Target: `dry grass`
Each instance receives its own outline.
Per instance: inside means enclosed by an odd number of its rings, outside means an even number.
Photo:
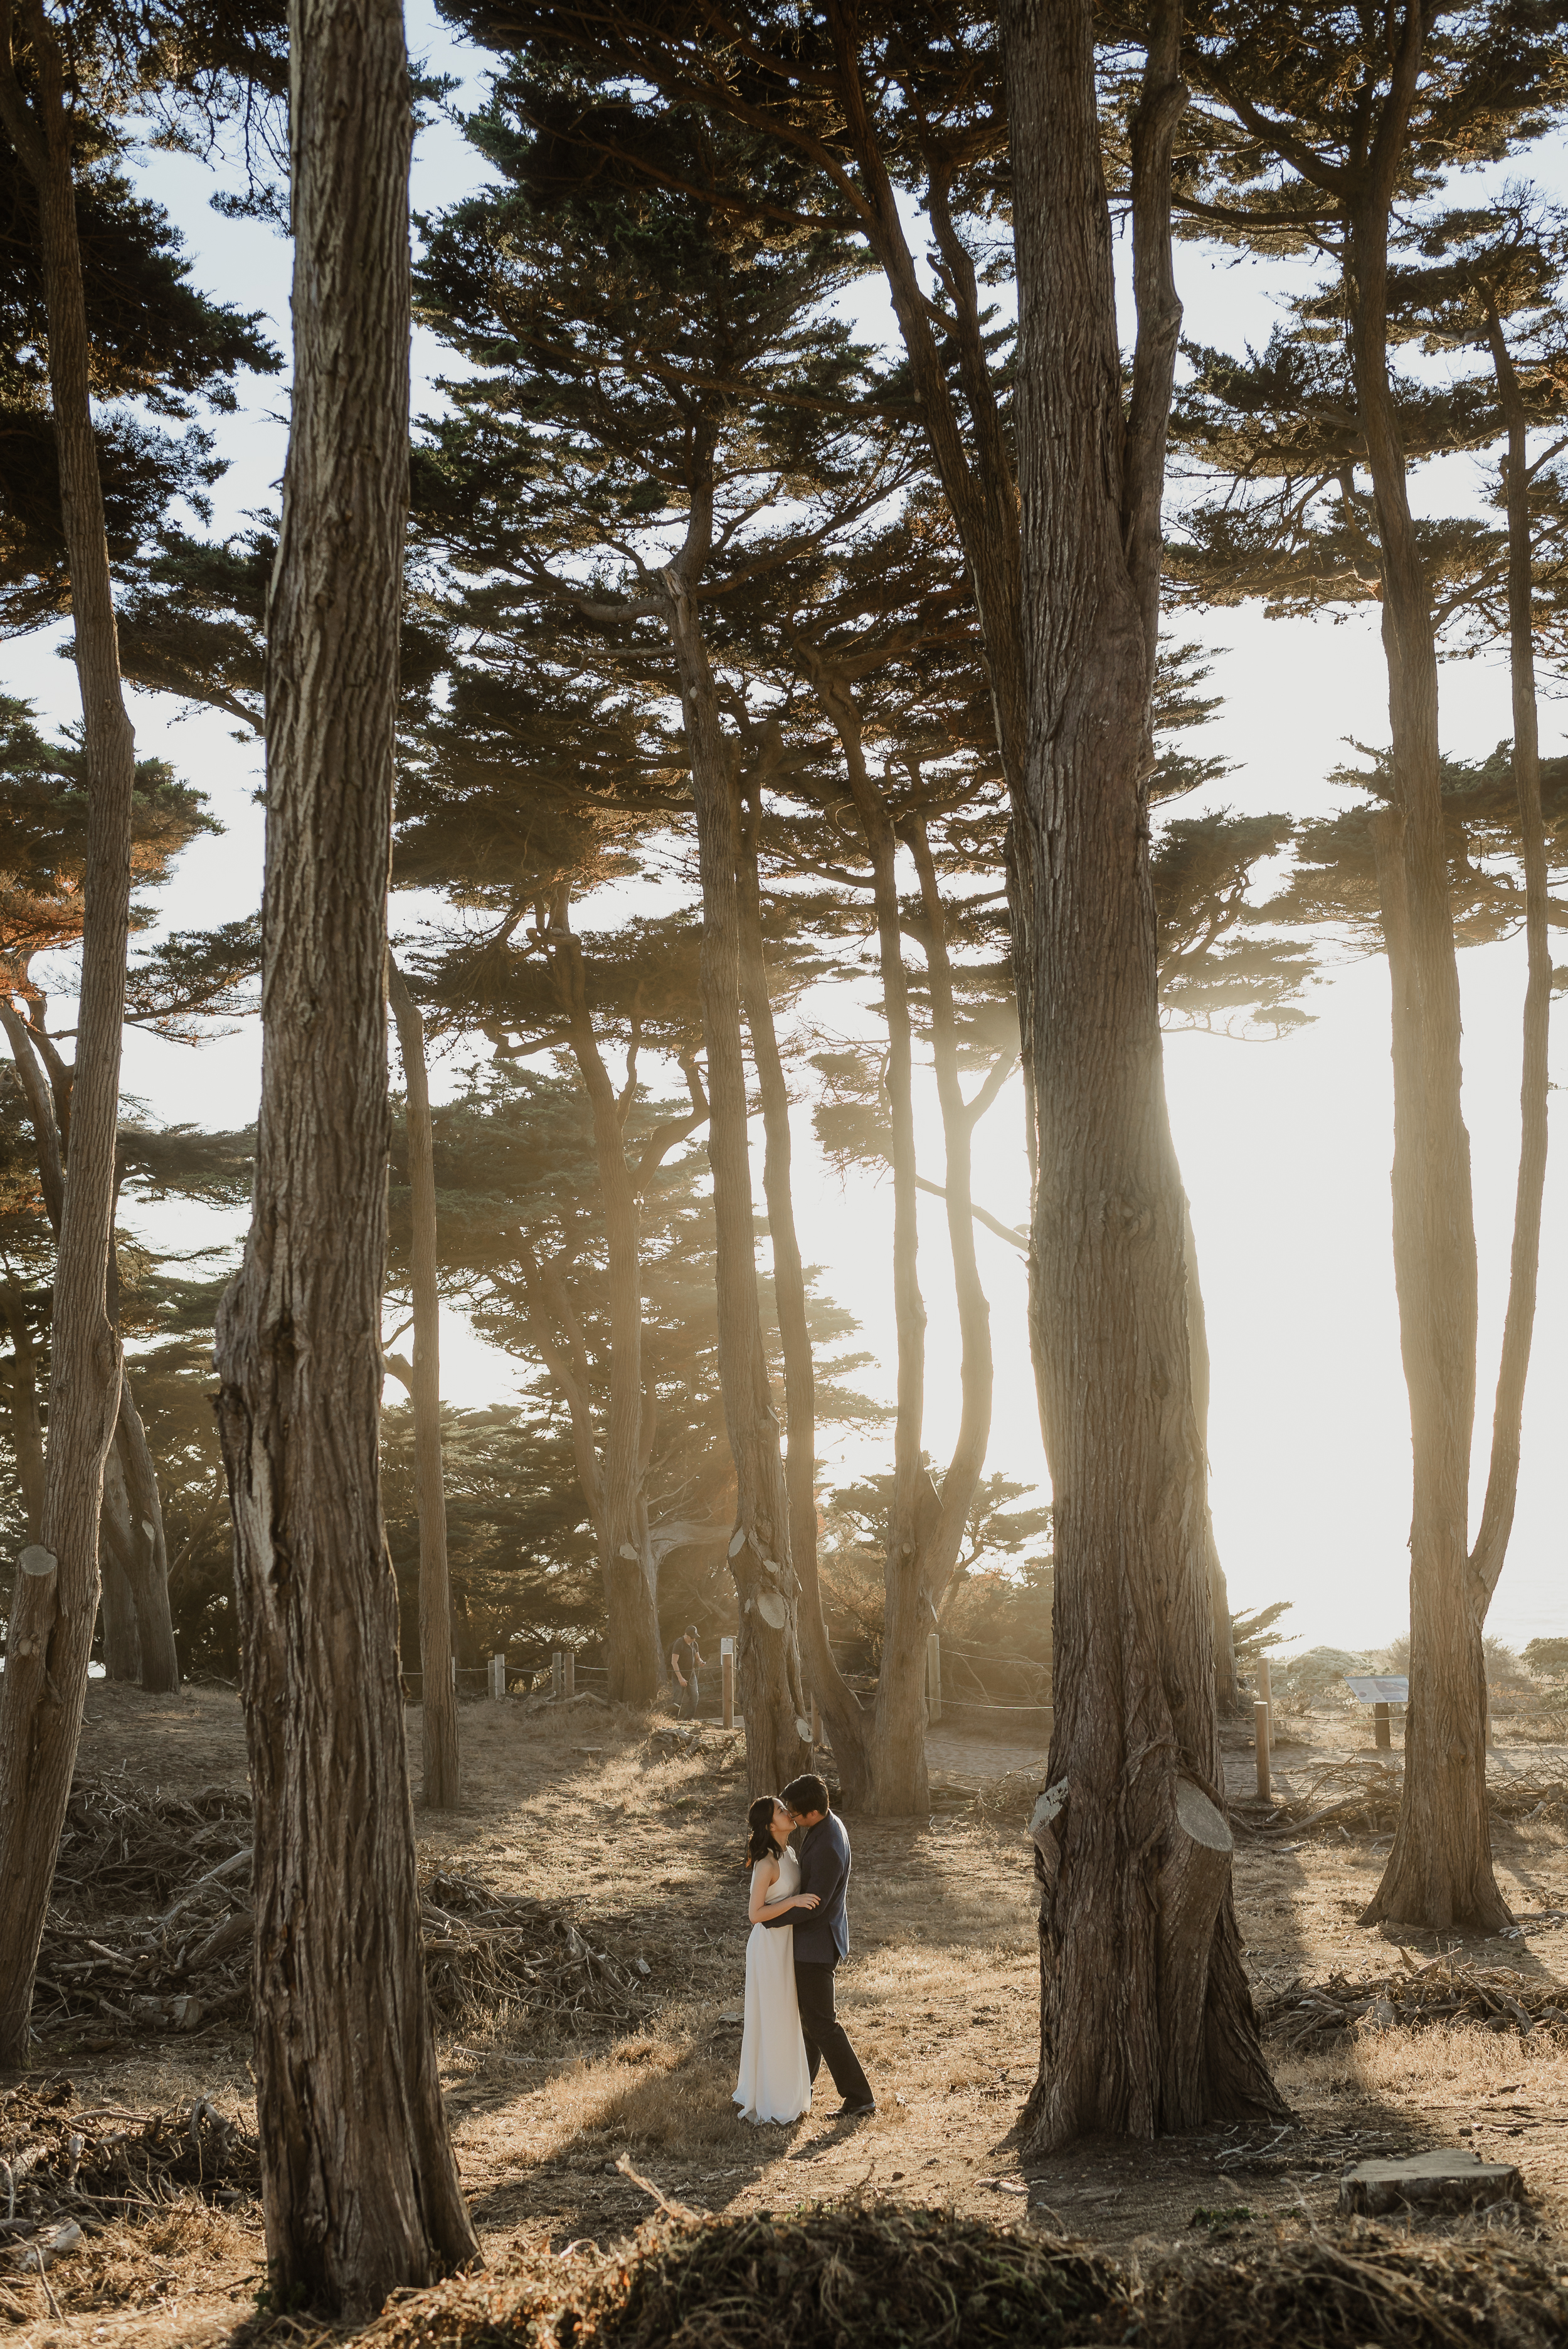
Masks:
[[[595,1704],[533,1714],[516,1702],[463,1706],[464,1806],[453,1815],[416,1814],[422,1878],[441,1868],[562,1910],[603,1946],[653,1967],[654,2011],[618,2035],[573,2043],[551,2020],[498,2003],[443,2041],[442,2071],[465,2185],[494,2278],[522,2248],[562,2298],[562,2246],[616,2244],[650,2213],[650,2198],[614,2165],[625,2158],[673,2201],[744,2222],[768,2212],[884,2201],[945,2208],[968,2223],[1019,2217],[1028,2205],[1015,2125],[1037,2058],[1038,1985],[1031,1864],[1019,1812],[1036,1769],[1020,1767],[992,1809],[917,1822],[853,1822],[852,1953],[840,1978],[840,2006],[880,2098],[876,2120],[855,2130],[809,2118],[788,2128],[748,2128],[732,2106],[745,1957],[744,1778],[738,1744],[707,1730],[689,1748]],[[1193,2211],[1245,2207],[1233,2246],[1239,2260],[1305,2223],[1332,2230],[1337,2173],[1347,2155],[1452,2142],[1464,2126],[1521,2162],[1536,2199],[1527,2231],[1568,2205],[1568,2056],[1536,2041],[1439,2023],[1418,2033],[1366,2033],[1310,2054],[1282,2054],[1278,2076],[1298,2116],[1289,2132],[1218,2133],[1143,2149],[1087,2147],[1030,2173],[1040,2215],[1071,2234],[1152,2263],[1209,2241]],[[1358,1924],[1382,1861],[1376,1837],[1335,1831],[1327,1840],[1242,1848],[1235,1881],[1250,1968],[1264,1990],[1342,1972],[1360,1980],[1399,1965],[1387,1939]],[[61,2341],[104,2349],[165,2349],[227,2338],[253,2295],[262,2259],[253,2217],[240,2215],[237,2234],[146,2249],[147,2265],[88,2271],[79,2252],[60,2265]],[[163,1701],[94,1686],[83,1767],[120,1767],[184,1795],[243,1774],[238,1702],[222,1691]],[[1550,1814],[1499,1826],[1499,1881],[1529,1929],[1511,1941],[1409,1936],[1415,1963],[1445,1952],[1482,1968],[1522,1967],[1543,1985],[1568,1972],[1568,1928],[1553,1923],[1568,1893],[1568,1835]],[[69,2063],[80,2099],[151,2110],[208,2093],[227,2111],[251,2110],[246,2042],[223,2029]],[[1297,1749],[1279,1775],[1287,1797],[1354,1754],[1354,1723],[1332,1723],[1334,1737]],[[44,2310],[36,2285],[10,2284],[35,2325]],[[1231,1756],[1235,1793],[1248,1790],[1252,1756]],[[267,2331],[277,2349],[295,2340],[279,2319]]]

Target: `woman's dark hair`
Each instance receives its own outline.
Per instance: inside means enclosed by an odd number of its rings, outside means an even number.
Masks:
[[[749,1868],[763,1858],[776,1855],[778,1849],[771,1833],[771,1823],[778,1798],[772,1795],[757,1797],[749,1806],[747,1816],[748,1834],[746,1865]]]

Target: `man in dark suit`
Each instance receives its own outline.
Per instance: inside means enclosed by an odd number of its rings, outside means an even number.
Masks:
[[[830,1812],[827,1785],[820,1776],[807,1774],[784,1787],[780,1799],[804,1833],[799,1847],[802,1893],[817,1894],[819,1905],[812,1910],[785,1910],[763,1922],[769,1926],[793,1924],[795,1981],[810,2073],[813,2082],[823,2059],[843,2101],[833,2118],[860,2118],[876,2111],[872,2091],[835,2011],[835,1968],[849,1948],[846,1902],[851,1867],[851,1844],[841,1820]]]

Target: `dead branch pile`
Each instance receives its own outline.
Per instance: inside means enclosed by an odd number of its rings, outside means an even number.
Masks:
[[[223,1790],[188,1802],[94,1781],[74,1788],[57,1889],[62,1904],[48,1914],[37,1970],[33,2020],[37,2030],[85,2029],[89,2046],[126,2033],[191,2033],[223,2019],[240,2024],[250,2019],[253,1918],[249,1905],[251,1819],[249,1794]],[[617,1957],[581,1926],[537,1900],[506,1899],[472,1878],[438,1873],[421,1889],[425,1962],[438,2019],[452,2027],[504,2011],[536,2016],[572,2034],[620,2028],[635,2019],[650,1970],[645,1959]]]
[[[1488,2237],[1427,2244],[1362,2224],[1333,2241],[1315,2236],[1125,2266],[1079,2245],[933,2211],[862,2205],[813,2208],[798,2218],[659,2219],[602,2258],[591,2245],[566,2261],[540,2246],[484,2274],[461,2278],[395,2303],[364,2336],[390,2349],[500,2349],[505,2343],[542,2349],[568,2339],[586,2349],[997,2349],[1021,2340],[1048,2349],[1127,2342],[1156,2349],[1367,2349],[1385,2342],[1410,2349],[1471,2349],[1478,2341],[1535,2349],[1561,2343],[1568,2323],[1568,2264]]]
[[[1353,1982],[1337,1972],[1325,1984],[1292,1983],[1288,1988],[1257,2001],[1264,2029],[1295,2049],[1309,2048],[1353,2028],[1420,2027],[1437,2023],[1471,2023],[1524,2036],[1542,2028],[1568,2033],[1568,2013],[1560,1987],[1509,1969],[1482,1969],[1444,1957],[1419,1967],[1406,1960],[1406,1970]]]
[[[972,1807],[976,1816],[998,1825],[1009,1824],[1026,1827],[1046,1782],[1046,1773],[1040,1766],[1029,1769],[1010,1771],[982,1782],[975,1792]]]
[[[257,2146],[242,2126],[203,2097],[179,2112],[144,2115],[111,2108],[79,2108],[73,2085],[67,2079],[0,2092],[0,2252],[12,2271],[47,2269],[52,2258],[71,2251],[110,2219],[146,2211],[193,2195],[210,2203],[232,2203],[260,2189]]]
[[[1305,1794],[1279,1805],[1264,1823],[1238,1814],[1240,1825],[1266,1837],[1286,1833],[1295,1839],[1305,1836],[1345,1833],[1392,1834],[1398,1826],[1403,1783],[1403,1764],[1396,1756],[1386,1764],[1357,1761],[1336,1764],[1320,1775]],[[1488,1792],[1491,1819],[1521,1826],[1544,1819],[1557,1825],[1568,1824],[1568,1779],[1511,1772],[1490,1779]]]

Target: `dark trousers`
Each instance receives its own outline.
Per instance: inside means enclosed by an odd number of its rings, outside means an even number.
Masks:
[[[681,1692],[680,1713],[682,1718],[693,1718],[698,1714],[700,1697],[698,1678],[695,1670],[686,1674],[685,1686]]]
[[[794,1967],[799,2007],[810,2077],[813,2082],[824,2059],[840,2095],[849,2104],[872,2103],[872,2091],[835,2010],[835,1969],[831,1964],[796,1960]]]

